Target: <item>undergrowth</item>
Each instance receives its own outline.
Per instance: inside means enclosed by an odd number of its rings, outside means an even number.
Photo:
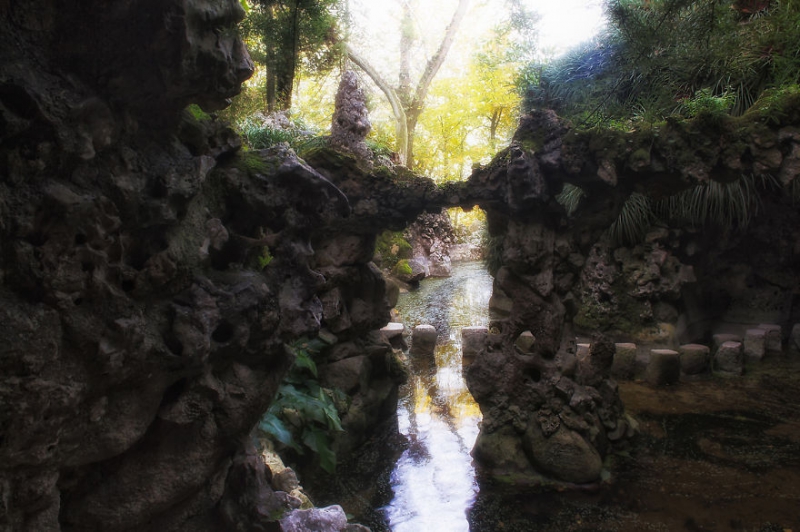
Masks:
[[[329,473],[334,474],[336,466],[336,456],[332,448],[332,433],[343,431],[338,410],[336,405],[346,403],[347,397],[343,392],[322,387],[317,380],[317,367],[313,357],[326,344],[318,339],[312,340],[300,340],[284,348],[295,357],[295,361],[279,390],[276,398],[257,426],[257,439],[266,438],[284,448],[290,448],[302,455],[309,450],[318,456],[320,466]]]

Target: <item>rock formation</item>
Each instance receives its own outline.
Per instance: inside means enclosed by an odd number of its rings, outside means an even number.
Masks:
[[[457,204],[487,209],[490,233],[502,244],[494,294],[508,314],[496,322],[468,377],[486,418],[475,455],[495,475],[519,466],[518,472],[578,483],[596,481],[605,451],[630,433],[609,371],[609,342],[600,338],[582,360],[573,347],[578,285],[594,247],[634,189],[669,195],[706,179],[733,180],[743,172],[772,172],[788,186],[797,176],[800,139],[796,102],[789,102],[777,120],[746,117],[739,129],[669,122],[657,135],[576,133],[547,111],[526,118],[513,145],[467,183],[440,187],[401,168],[374,167],[353,156],[322,148],[298,157],[286,147],[242,153],[237,135],[190,103],[209,111],[224,107],[253,67],[233,27],[244,14],[237,0],[88,0],[61,10],[54,2],[0,2],[0,335],[0,530],[266,530],[292,502],[270,489],[263,464],[250,445],[250,432],[268,407],[292,359],[284,344],[323,334],[330,346],[319,355],[320,379],[351,394],[341,419],[349,432],[334,444],[341,453],[351,452],[383,421],[391,424],[401,372],[379,330],[390,317],[385,283],[371,261],[378,232],[402,229],[424,211]],[[554,197],[566,182],[582,185],[591,196],[569,221]],[[678,265],[649,250],[636,256],[645,264]],[[526,330],[536,339],[523,353],[515,344]],[[794,279],[775,271],[766,281],[782,286]],[[781,253],[795,245],[788,236]]]
[[[199,103],[206,110],[223,108],[253,67],[234,27],[244,14],[238,1],[209,2],[204,0],[141,2],[86,2],[61,11],[53,4],[6,3],[0,6],[1,76],[0,228],[2,243],[0,326],[4,340],[0,358],[0,530],[266,530],[293,502],[270,489],[263,463],[250,446],[250,432],[269,405],[293,358],[283,345],[327,329],[339,337],[321,368],[321,378],[348,389],[354,398],[342,421],[351,432],[336,445],[345,452],[368,436],[370,428],[394,414],[397,383],[403,376],[377,331],[389,320],[383,279],[370,263],[378,218],[396,226],[420,213],[416,196],[406,200],[413,208],[394,219],[373,208],[372,191],[365,198],[349,187],[350,198],[286,147],[238,154],[241,143],[234,131],[188,103]],[[388,187],[389,176],[374,182]]]

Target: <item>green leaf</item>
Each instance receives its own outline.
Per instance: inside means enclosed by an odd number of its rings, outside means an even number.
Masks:
[[[334,474],[336,466],[336,458],[335,454],[331,448],[329,438],[325,432],[314,428],[308,428],[303,435],[303,443],[319,455],[320,460],[320,464],[323,469],[329,473]]]
[[[246,14],[249,14],[251,10],[248,0],[240,0],[240,3]]]
[[[296,447],[292,433],[288,430],[282,421],[278,417],[271,413],[269,413],[263,417],[258,426],[263,432],[285,445],[292,447]]]

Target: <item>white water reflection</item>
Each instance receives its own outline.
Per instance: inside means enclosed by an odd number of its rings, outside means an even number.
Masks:
[[[398,409],[399,430],[408,438],[410,445],[397,462],[391,478],[394,499],[384,510],[392,532],[435,530],[453,532],[469,530],[466,513],[475,499],[477,488],[470,452],[477,436],[480,411],[467,389],[462,373],[460,329],[467,326],[488,325],[488,301],[491,295],[492,279],[480,263],[455,265],[451,278],[426,280],[417,291],[401,296],[398,309],[408,330],[419,324],[430,324],[436,326],[440,339],[433,357],[416,356],[409,361],[411,372],[409,383],[404,386]]]

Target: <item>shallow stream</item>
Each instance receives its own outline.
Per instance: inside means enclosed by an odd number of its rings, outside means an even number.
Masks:
[[[467,389],[462,374],[461,342],[460,333],[462,327],[488,325],[488,302],[491,295],[492,279],[481,263],[466,263],[455,265],[451,278],[424,280],[419,290],[401,295],[397,309],[408,331],[418,324],[433,324],[440,336],[433,358],[415,355],[408,361],[411,375],[408,383],[401,388],[401,398],[398,408],[399,431],[408,438],[409,446],[399,458],[391,475],[390,482],[394,497],[383,510],[391,530],[397,532],[414,532],[426,530],[469,531],[466,509],[472,506],[478,490],[470,452],[477,436],[480,411]]]
[[[468,392],[461,373],[460,327],[487,324],[492,279],[479,263],[457,264],[451,278],[424,280],[419,290],[402,295],[398,307],[409,332],[416,324],[434,324],[440,335],[434,357],[409,357],[410,380],[401,390],[398,412],[398,427],[403,436],[376,438],[353,463],[342,468],[325,496],[314,502],[339,505],[374,531],[413,532],[586,532],[691,531],[800,532],[800,356],[785,354],[748,365],[743,378],[708,377],[657,389],[639,382],[620,382],[620,394],[627,411],[639,420],[642,433],[627,451],[606,459],[612,480],[598,489],[581,493],[526,490],[495,484],[476,475],[469,453],[477,436],[480,411]]]

